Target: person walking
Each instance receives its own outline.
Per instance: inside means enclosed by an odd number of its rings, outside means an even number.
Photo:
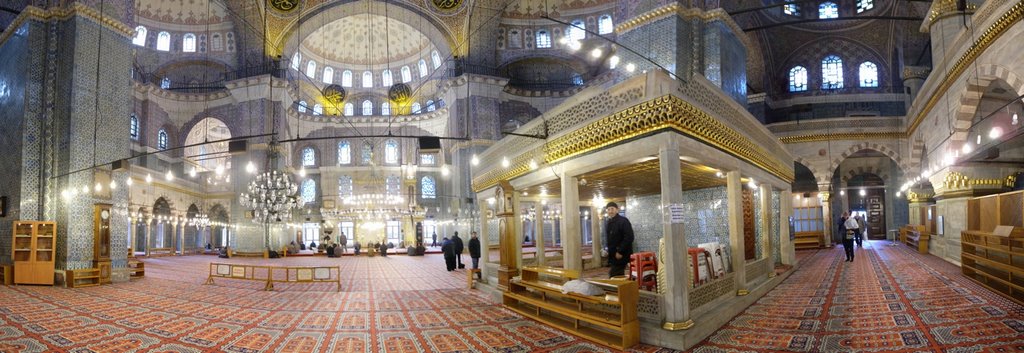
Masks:
[[[458,235],[458,232],[456,231],[453,236],[452,241],[454,245],[454,249],[456,257],[457,264],[457,268],[461,269],[465,268],[465,267],[461,260],[461,256],[464,250],[464,244],[462,240]]]
[[[479,269],[479,260],[481,256],[481,244],[476,231],[471,231],[471,238],[468,243],[468,250],[471,258],[472,264],[472,269]],[[477,277],[482,280],[482,273],[477,271]]]
[[[843,244],[847,259],[846,261],[852,262],[854,259],[854,242],[856,235],[859,231],[859,225],[855,217],[847,217],[844,225],[846,229],[843,240]]]
[[[633,251],[634,234],[633,229],[629,220],[619,214],[619,206],[614,202],[610,202],[605,207],[606,215],[608,218],[606,222],[607,246],[609,268],[609,277],[622,276],[625,274],[625,268]]]
[[[849,216],[848,212],[843,212],[839,218],[837,222],[838,226],[838,232],[833,237],[833,241],[836,243],[842,242],[845,237],[847,230],[845,224]],[[836,237],[840,237],[838,241],[835,240]]]
[[[437,236],[436,232],[433,232],[432,235],[432,240],[431,247],[437,247]]]
[[[338,239],[339,245],[341,248],[341,252],[343,253],[347,252],[347,240],[348,240],[344,232],[340,232]]]
[[[858,247],[863,247],[863,239],[866,235],[866,229],[864,220],[864,216],[858,215],[854,217],[858,224],[858,230],[855,234],[855,240]]]
[[[454,246],[454,243],[446,237],[442,241],[441,249],[443,254],[446,266],[447,271],[452,272],[456,266]]]

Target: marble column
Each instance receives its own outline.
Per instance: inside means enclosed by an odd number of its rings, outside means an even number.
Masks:
[[[780,213],[780,248],[781,262],[785,265],[791,265],[795,264],[795,247],[791,239],[789,220],[793,213],[792,200],[792,194],[790,190],[783,189],[780,193],[780,203],[781,208]]]
[[[152,228],[152,219],[146,219],[145,222],[145,256],[149,257],[150,253],[151,242]]]
[[[603,210],[599,208],[605,205],[592,205],[590,209],[591,217],[590,217],[592,237],[592,260],[590,268],[598,268],[603,266],[601,254],[601,251],[603,247],[603,234],[601,230],[601,217]]]
[[[485,279],[489,277],[491,274],[487,265],[490,261],[490,251],[489,226],[486,218],[488,207],[486,202],[478,202],[477,203],[479,206],[479,237],[481,245],[481,256],[480,260],[481,264],[480,266],[482,274]]]
[[[536,210],[533,224],[534,228],[535,260],[535,264],[538,266],[544,266],[546,263],[546,250],[544,232],[543,234],[544,224],[543,205],[538,202],[536,205]]]
[[[669,330],[684,330],[693,327],[694,323],[690,317],[688,290],[689,276],[687,262],[687,252],[688,244],[683,223],[672,221],[668,209],[669,205],[681,205],[683,201],[681,170],[678,147],[674,145],[665,146],[659,151],[661,200],[661,204],[664,216],[662,222],[663,235],[665,250],[664,258],[666,282],[657,284],[663,289],[665,301],[665,321],[662,328]]]
[[[729,171],[727,174],[728,219],[730,232],[731,260],[737,295],[743,296],[749,294],[747,287],[744,236],[742,189],[739,171]]]
[[[768,278],[775,277],[774,264],[775,264],[773,243],[771,234],[774,227],[775,220],[771,217],[773,211],[771,207],[771,202],[772,186],[766,183],[762,183],[759,187],[760,198],[759,198],[761,214],[756,216],[761,217],[762,223],[762,248],[764,252],[763,256],[767,259]]]
[[[561,192],[562,218],[560,224],[561,238],[563,253],[563,268],[571,270],[582,271],[582,257],[581,252],[582,242],[582,238],[580,222],[579,201],[578,178],[564,175],[561,179]]]
[[[129,222],[128,237],[129,241],[128,242],[129,256],[133,256],[135,249],[135,243],[137,235],[136,225],[137,219],[129,217]]]
[[[832,247],[833,231],[833,221],[831,207],[830,192],[826,191],[819,191],[819,198],[822,209],[823,231],[823,246],[828,248]]]

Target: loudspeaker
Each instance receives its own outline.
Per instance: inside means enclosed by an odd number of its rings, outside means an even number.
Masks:
[[[112,162],[111,165],[111,169],[114,171],[127,171],[129,166],[128,160],[127,159],[123,159],[121,160],[117,160]]]
[[[229,141],[228,146],[228,153],[235,154],[242,153],[247,151],[247,140],[237,140],[235,141]]]
[[[440,141],[439,137],[419,137],[418,140],[419,148],[420,152],[439,152],[441,148]]]

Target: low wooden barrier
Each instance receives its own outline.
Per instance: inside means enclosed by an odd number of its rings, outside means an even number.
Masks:
[[[174,249],[169,247],[164,247],[160,248],[150,248],[147,257],[166,256],[171,256],[175,255]]]
[[[255,252],[250,252],[236,251],[230,248],[227,249],[227,254],[229,258],[236,257],[248,257],[269,258],[269,252],[265,249],[261,251]]]
[[[265,282],[264,290],[270,291],[274,290],[274,283],[336,283],[337,291],[341,291],[340,266],[329,267],[325,266],[304,267],[288,266],[267,266],[219,263],[210,263],[208,279],[204,284],[214,284],[214,278],[234,279]],[[279,273],[275,277],[275,272]]]

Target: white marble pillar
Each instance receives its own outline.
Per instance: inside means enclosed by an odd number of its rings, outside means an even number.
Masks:
[[[731,259],[732,266],[737,295],[746,295],[750,293],[747,288],[744,234],[743,214],[742,187],[739,171],[729,171],[727,175],[728,218],[730,231]]]
[[[828,248],[832,247],[832,241],[834,236],[833,231],[834,222],[832,217],[831,206],[831,193],[827,191],[819,191],[820,203],[821,203],[823,220],[823,235],[824,239],[823,246]]]
[[[780,203],[781,208],[780,213],[780,248],[781,262],[785,265],[791,265],[795,264],[795,247],[791,239],[789,223],[789,220],[793,213],[792,200],[792,193],[788,190],[782,190],[780,194]]]
[[[488,208],[486,202],[478,202],[479,208],[479,238],[481,245],[481,257],[479,261],[481,262],[480,266],[482,274],[485,279],[491,275],[487,265],[490,261],[490,251],[489,226],[487,222],[486,216]]]
[[[137,219],[130,217],[129,218],[128,243],[129,258],[134,255],[135,247],[135,243],[137,235],[136,223]]]
[[[578,178],[571,176],[567,176],[563,175],[561,179],[561,193],[562,215],[560,226],[563,254],[563,268],[578,271],[582,271],[582,256],[581,252],[582,242],[581,224],[579,208],[579,201]]]
[[[690,317],[688,291],[689,276],[687,262],[687,252],[688,244],[683,223],[672,222],[668,208],[672,205],[678,205],[683,203],[681,172],[678,147],[674,145],[662,147],[659,153],[661,189],[661,203],[663,215],[662,223],[664,244],[666,249],[663,261],[665,265],[665,274],[666,282],[657,284],[664,290],[665,306],[665,320],[662,328],[669,330],[684,330],[693,327],[694,323]]]
[[[544,224],[543,205],[538,202],[535,207],[536,207],[535,218],[533,223],[534,229],[535,258],[537,267],[546,265],[546,250],[544,232],[543,234]]]
[[[590,209],[590,217],[592,237],[592,260],[590,268],[598,268],[603,266],[601,254],[601,251],[603,247],[603,235],[601,231],[601,219],[603,209],[599,208],[605,205],[592,205]]]
[[[153,219],[146,219],[145,222],[145,252],[144,252],[147,257],[150,255],[151,240],[152,230],[152,225]]]
[[[775,264],[773,243],[772,240],[772,231],[774,227],[775,220],[771,217],[773,211],[771,207],[771,200],[772,186],[766,183],[759,185],[759,192],[760,196],[759,200],[761,207],[761,214],[756,216],[761,217],[762,223],[762,248],[764,252],[763,257],[768,260],[766,265],[768,270],[768,278],[775,277],[774,264]]]

